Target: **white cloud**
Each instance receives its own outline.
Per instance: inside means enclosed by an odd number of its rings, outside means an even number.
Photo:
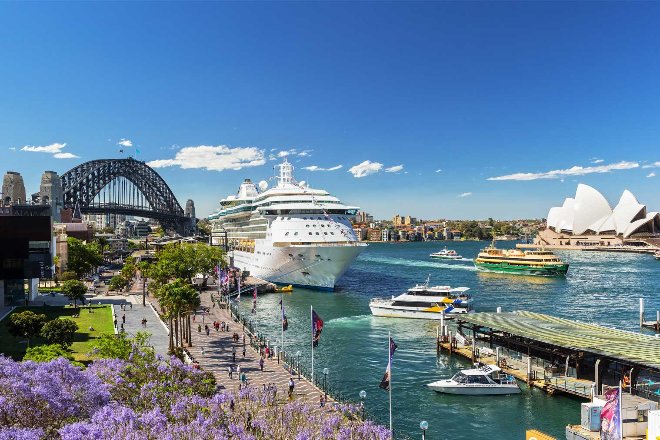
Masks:
[[[596,164],[602,163],[605,161],[602,159],[596,158],[592,158],[591,163]]]
[[[650,178],[654,177],[657,175],[653,172],[650,173],[645,177]]]
[[[16,151],[16,147],[9,147],[9,150]]]
[[[442,172],[442,169],[438,169],[434,172],[438,173]]]
[[[636,162],[631,162],[623,161],[614,164],[584,167],[580,166],[576,166],[566,169],[553,170],[545,172],[535,173],[516,173],[508,175],[487,178],[487,180],[499,181],[510,180],[525,181],[541,179],[551,179],[560,178],[563,176],[576,176],[597,173],[606,173],[617,170],[624,170],[638,168],[639,164]]]
[[[347,171],[354,175],[353,176],[357,178],[361,178],[372,174],[377,173],[383,168],[383,164],[376,162],[371,162],[370,160],[366,160],[359,164],[352,167]]]
[[[462,193],[457,196],[459,197],[467,197],[472,195],[472,192],[464,192],[466,193]]]
[[[117,145],[119,145],[123,147],[132,147],[133,145],[132,141],[131,140],[122,138],[118,143],[117,141]]]
[[[384,171],[390,173],[395,173],[399,172],[403,170],[404,166],[401,164],[402,165],[393,166],[385,169]]]
[[[44,153],[53,154],[53,158],[62,159],[76,158],[80,157],[72,153],[66,152],[61,151],[66,147],[67,143],[54,143],[46,146],[25,146],[20,149],[20,151],[33,152],[40,152]]]
[[[310,165],[312,166],[303,167],[304,170],[311,171],[335,171],[340,169],[344,166],[342,165],[338,165],[328,168],[323,168],[316,165]]]
[[[255,147],[239,147],[231,148],[225,145],[211,146],[191,146],[182,148],[178,151],[173,159],[169,159],[155,160],[147,163],[150,167],[159,168],[173,166],[178,166],[184,169],[203,169],[215,171],[234,170],[239,170],[246,167],[253,167],[262,165],[266,163],[264,151]]]
[[[60,152],[62,153],[57,153],[53,155],[53,157],[59,159],[63,159],[78,158],[80,157],[76,155],[68,152]]]
[[[660,167],[660,161],[657,161],[652,163],[643,165],[642,168],[653,168]]]

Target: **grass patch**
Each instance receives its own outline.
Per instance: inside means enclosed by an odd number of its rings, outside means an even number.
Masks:
[[[77,323],[79,328],[74,337],[74,341],[70,348],[75,361],[88,362],[92,360],[89,354],[97,338],[104,333],[114,334],[114,327],[112,319],[111,305],[95,305],[91,307],[92,313],[88,312],[88,307],[79,307],[75,309],[69,306],[61,307],[46,306],[42,307],[18,307],[12,313],[29,310],[39,314],[44,313],[49,320],[62,317],[71,319]],[[7,324],[9,320],[9,315],[0,322],[0,353],[9,356],[18,361],[22,360],[27,348],[27,341],[21,338],[15,338],[8,331]],[[37,337],[32,340],[31,346],[43,345],[47,343],[42,337]],[[90,325],[94,330],[89,331]],[[78,313],[79,317],[72,317]]]

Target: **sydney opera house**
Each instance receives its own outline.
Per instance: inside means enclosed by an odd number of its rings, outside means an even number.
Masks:
[[[606,246],[618,245],[635,238],[652,237],[660,233],[660,212],[647,212],[646,206],[639,203],[635,196],[626,189],[621,196],[617,205],[613,208],[599,191],[587,185],[579,184],[574,198],[566,198],[562,206],[550,208],[547,218],[547,228],[539,235],[539,239],[543,244],[564,246],[568,245],[585,246],[595,245]]]

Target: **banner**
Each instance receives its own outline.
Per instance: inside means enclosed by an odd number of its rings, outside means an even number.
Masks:
[[[379,385],[379,387],[385,390],[389,390],[390,384],[390,378],[391,364],[394,352],[398,346],[394,342],[390,336],[389,351],[389,358],[387,368],[385,373]]]
[[[604,397],[606,402],[601,411],[601,431],[600,436],[601,440],[622,440],[621,419],[621,392],[620,387],[616,388],[612,388],[605,392]]]

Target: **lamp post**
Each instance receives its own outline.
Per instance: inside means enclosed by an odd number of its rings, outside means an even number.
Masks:
[[[360,399],[361,403],[362,415],[362,421],[366,420],[365,419],[365,410],[364,401],[366,398],[367,394],[365,390],[361,390],[359,394]]]
[[[420,424],[420,428],[422,431],[422,440],[425,440],[425,433],[428,428],[428,422],[426,421],[421,421]]]
[[[328,367],[323,369],[324,379],[324,397],[327,401],[327,376],[329,373]]]
[[[301,351],[297,351],[295,355],[296,355],[296,366],[298,373],[298,380],[302,379],[301,378],[300,371],[300,361]]]

